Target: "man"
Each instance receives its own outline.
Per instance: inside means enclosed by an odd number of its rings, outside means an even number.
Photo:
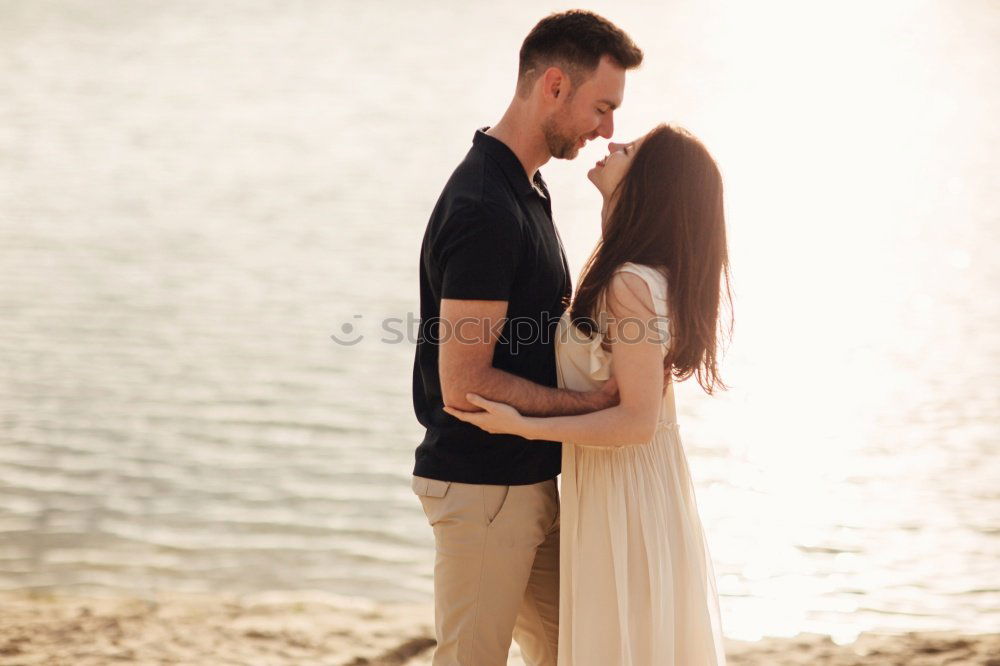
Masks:
[[[605,408],[618,402],[613,381],[603,391],[586,393],[558,389],[552,334],[572,292],[563,248],[553,223],[549,193],[538,169],[552,157],[572,160],[589,139],[612,137],[614,111],[622,102],[626,70],[639,66],[643,55],[627,35],[609,21],[589,12],[572,11],[549,16],[537,24],[521,46],[516,94],[499,123],[475,132],[472,148],[447,182],[428,223],[420,256],[421,326],[414,367],[414,407],[426,434],[416,451],[413,485],[436,536],[435,619],[437,642],[433,666],[498,666],[506,664],[511,640],[516,639],[529,666],[555,666],[558,635],[559,516],[556,477],[560,470],[561,448],[558,442],[528,441],[513,435],[491,435],[444,413],[443,406],[475,411],[465,396],[471,392],[512,405],[528,415],[580,414]]]

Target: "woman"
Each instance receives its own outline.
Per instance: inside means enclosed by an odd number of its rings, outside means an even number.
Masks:
[[[559,322],[556,350],[560,388],[592,391],[613,377],[619,386],[620,404],[607,409],[578,416],[524,417],[512,407],[470,393],[468,400],[486,411],[474,413],[445,408],[450,414],[493,433],[512,433],[531,439],[563,441],[561,500],[560,622],[559,666],[713,666],[725,663],[714,569],[703,532],[676,419],[672,379],[683,380],[694,374],[707,394],[721,383],[716,365],[716,335],[723,275],[728,295],[729,279],[721,180],[718,169],[704,146],[686,131],[662,124],[634,143],[619,145],[587,174],[603,196],[602,237],[585,267],[572,304]]]

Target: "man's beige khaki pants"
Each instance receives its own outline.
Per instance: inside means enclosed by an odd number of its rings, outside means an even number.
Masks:
[[[436,645],[432,666],[506,666],[512,638],[517,641],[527,666],[557,666],[559,583],[559,501],[556,479],[529,485],[483,485],[441,481],[413,475],[412,488],[419,497],[435,536],[436,556],[434,573]]]

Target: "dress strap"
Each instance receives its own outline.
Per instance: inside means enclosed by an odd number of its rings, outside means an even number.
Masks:
[[[662,349],[664,356],[668,352],[673,333],[673,327],[668,315],[668,289],[666,277],[661,270],[647,265],[627,262],[618,268],[617,272],[628,272],[638,276],[648,285],[658,321],[654,325],[656,330],[662,342]]]
[[[637,275],[646,282],[649,288],[656,314],[664,318],[668,317],[667,308],[667,285],[665,275],[658,269],[647,265],[630,262],[626,262],[615,271],[628,272]]]

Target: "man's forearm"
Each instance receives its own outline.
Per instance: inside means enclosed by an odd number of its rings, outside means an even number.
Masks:
[[[522,414],[532,416],[551,416],[585,414],[608,407],[611,401],[601,399],[597,392],[592,391],[584,392],[547,387],[491,366],[478,374],[469,385],[474,385],[468,390],[491,400],[506,403],[514,407]]]

